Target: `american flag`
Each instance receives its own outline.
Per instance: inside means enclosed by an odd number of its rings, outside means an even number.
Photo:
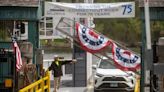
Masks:
[[[22,66],[22,62],[21,53],[18,45],[16,41],[14,42],[13,43],[14,47],[14,51],[16,55],[16,68],[18,72],[20,70]]]

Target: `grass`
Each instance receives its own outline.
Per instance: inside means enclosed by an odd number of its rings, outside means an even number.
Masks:
[[[54,40],[48,39],[50,40],[40,40],[40,42],[42,46],[47,46],[45,45],[49,46],[48,45],[54,46],[61,45],[59,46],[63,45],[63,46],[69,43],[66,39],[52,39]]]
[[[53,51],[58,52],[62,52],[60,51],[64,52],[68,52],[72,51],[71,47],[71,43],[65,39],[58,39],[50,40],[52,39],[48,40],[40,40],[41,45],[42,49],[43,49],[47,52],[55,52]]]

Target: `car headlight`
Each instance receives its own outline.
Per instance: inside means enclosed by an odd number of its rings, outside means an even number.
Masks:
[[[101,77],[103,77],[105,75],[97,73],[96,72],[96,76]]]

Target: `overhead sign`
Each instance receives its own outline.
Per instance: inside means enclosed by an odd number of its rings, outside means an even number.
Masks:
[[[93,4],[85,3],[65,3],[49,2],[45,2],[45,16],[48,17],[70,17],[85,18],[89,17],[100,18],[122,18],[135,17],[135,4],[134,2],[130,2],[114,3],[91,3]]]

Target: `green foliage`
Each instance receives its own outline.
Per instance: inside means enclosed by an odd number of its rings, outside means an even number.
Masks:
[[[46,53],[57,52],[71,52],[72,51],[71,47],[71,43],[69,42],[67,38],[63,39],[54,39],[40,40],[40,43],[42,47],[45,51]]]
[[[53,39],[40,40],[40,44],[43,46],[69,46],[70,44],[66,38],[64,39],[55,39],[51,40]],[[67,45],[67,43],[68,43],[68,44]]]
[[[163,32],[164,34],[164,25],[163,27],[164,23],[163,21],[152,21],[151,24],[150,28],[151,26],[151,34],[152,40],[156,40],[157,41],[159,37],[163,37],[164,36]]]
[[[141,25],[139,24],[141,24],[140,20],[136,18],[132,18],[128,19],[95,19],[96,29],[98,31],[108,37],[117,41],[122,42],[120,43],[125,43],[129,45],[133,45],[140,41],[141,35],[141,27],[140,29]]]
[[[133,46],[137,44],[137,43],[141,41],[141,22],[139,18],[140,14],[139,16],[139,8],[136,2],[136,14],[137,14],[135,18],[123,18],[125,19],[119,18],[114,18],[98,19],[94,19],[94,23],[96,24],[96,28],[95,29],[106,36],[121,43],[127,44],[129,46]],[[133,0],[95,0],[96,3],[107,3],[120,2],[135,1]]]
[[[0,40],[2,41],[6,41],[8,37],[7,29],[6,28],[5,29],[3,25],[2,27],[0,23]]]
[[[135,1],[133,0],[94,0],[95,3],[106,3],[119,2],[124,2],[131,1]]]

